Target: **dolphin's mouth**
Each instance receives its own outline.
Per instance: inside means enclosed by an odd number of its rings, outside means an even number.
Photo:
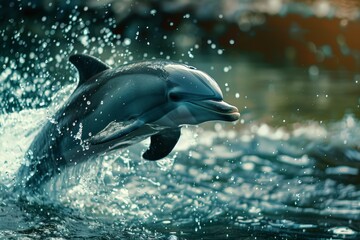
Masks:
[[[235,121],[239,119],[240,115],[240,114],[237,108],[223,101],[207,100],[200,100],[202,101],[190,102],[193,104],[215,114],[215,115],[219,116],[219,120],[230,121]]]

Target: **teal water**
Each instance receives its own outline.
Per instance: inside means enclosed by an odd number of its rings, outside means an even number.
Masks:
[[[151,47],[139,49],[134,39],[122,39],[111,34],[110,27],[99,28],[99,35],[74,9],[69,22],[53,22],[41,17],[35,24],[24,21],[21,28],[16,21],[8,21],[0,31],[3,42],[1,46],[0,101],[0,239],[11,239],[240,239],[360,239],[360,77],[359,73],[340,70],[329,70],[318,67],[282,66],[260,62],[249,56],[226,55],[214,45],[213,52],[203,54],[194,46],[170,53],[154,52]],[[68,169],[46,185],[47,191],[42,195],[19,197],[14,188],[18,168],[24,163],[23,156],[35,135],[69,96],[77,81],[76,71],[67,61],[68,56],[76,52],[85,52],[96,56],[114,66],[143,59],[162,58],[188,63],[210,74],[222,88],[226,101],[238,107],[242,118],[235,124],[215,122],[184,128],[180,141],[171,155],[161,161],[149,162],[140,158],[148,145],[146,141],[109,155],[96,157],[81,165]]]
[[[263,123],[245,123],[240,126],[218,123],[208,124],[203,127],[185,127],[180,141],[171,155],[159,162],[148,162],[140,158],[148,143],[144,142],[122,151],[90,160],[86,163],[67,170],[61,175],[47,184],[47,191],[42,195],[19,199],[12,188],[16,180],[16,173],[23,160],[23,155],[37,131],[55,108],[45,109],[33,109],[1,115],[1,161],[0,184],[1,198],[0,232],[2,238],[13,237],[43,238],[48,237],[65,239],[69,238],[162,239],[186,239],[199,238],[206,239],[270,237],[290,238],[342,238],[355,239],[360,236],[360,190],[359,186],[360,152],[355,147],[359,140],[360,122],[352,115],[347,115],[341,120],[326,124],[320,124],[316,121],[295,124],[291,130]],[[68,86],[58,97],[70,90]]]

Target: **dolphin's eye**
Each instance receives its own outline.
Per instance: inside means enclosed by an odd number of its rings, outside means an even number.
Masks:
[[[181,101],[182,97],[178,94],[174,93],[169,93],[169,96],[170,100],[171,100],[175,102]]]
[[[188,68],[193,70],[197,70],[195,67],[191,66],[187,66]]]

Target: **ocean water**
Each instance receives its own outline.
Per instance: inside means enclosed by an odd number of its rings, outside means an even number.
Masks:
[[[293,129],[275,128],[265,123],[248,123],[239,128],[230,124],[214,123],[203,126],[184,127],[180,141],[173,152],[163,160],[152,162],[141,159],[141,154],[148,145],[146,141],[108,155],[95,157],[83,164],[67,169],[59,176],[47,183],[46,192],[41,195],[20,197],[13,188],[16,181],[18,169],[23,162],[23,156],[28,146],[45,121],[49,120],[56,107],[29,109],[0,116],[1,169],[0,174],[0,238],[46,239],[88,239],[92,238],[111,239],[250,239],[258,238],[303,239],[331,238],[358,239],[360,234],[360,152],[357,146],[360,134],[360,122],[352,115],[346,115],[342,120],[327,124],[310,121],[302,124],[298,123]],[[57,97],[71,93],[71,86],[59,93]]]
[[[144,28],[168,49],[158,51],[158,42],[152,42],[139,29],[137,21],[127,29],[129,37],[125,38],[113,33],[118,20],[108,14],[108,10],[120,6],[108,4],[108,8],[78,5],[72,1],[41,7],[44,1],[18,2],[9,1],[8,5],[1,3],[0,8],[6,20],[0,22],[1,51],[0,90],[0,239],[275,239],[360,239],[360,73],[335,67],[331,70],[316,65],[306,66],[271,64],[248,54],[232,54],[218,46],[213,38],[201,39],[193,34],[194,28],[186,24],[171,36],[156,25]],[[226,101],[238,107],[242,117],[235,123],[210,122],[200,126],[183,126],[180,141],[169,156],[157,162],[146,161],[140,157],[149,145],[148,140],[107,155],[96,156],[77,166],[68,168],[46,184],[46,192],[36,195],[20,195],[15,188],[18,179],[17,175],[28,147],[45,122],[52,121],[52,116],[66,100],[76,86],[77,74],[67,59],[73,53],[86,53],[96,56],[112,66],[139,60],[159,58],[186,63],[206,72],[219,83]],[[347,48],[345,37],[337,37],[335,42],[342,48],[341,54],[359,59],[358,51]],[[334,18],[333,9],[324,1],[315,1],[321,17]],[[269,5],[296,13],[304,4],[293,3],[288,9],[282,1],[264,1]],[[321,49],[330,54],[329,45],[317,46],[310,41],[304,44],[321,55]],[[253,5],[273,12],[258,1]],[[342,30],[347,30],[348,19],[343,19]],[[158,12],[148,9],[151,16],[157,16]],[[350,11],[357,4],[348,2]],[[187,13],[182,19],[193,17]],[[230,45],[237,39],[231,39]]]

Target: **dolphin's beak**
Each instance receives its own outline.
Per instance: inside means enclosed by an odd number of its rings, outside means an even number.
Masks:
[[[237,108],[223,101],[207,100],[201,100],[203,101],[198,101],[190,102],[195,105],[196,105],[201,108],[207,110],[205,111],[210,112],[217,116],[218,120],[229,121],[235,121],[239,119],[240,115],[240,114]]]

